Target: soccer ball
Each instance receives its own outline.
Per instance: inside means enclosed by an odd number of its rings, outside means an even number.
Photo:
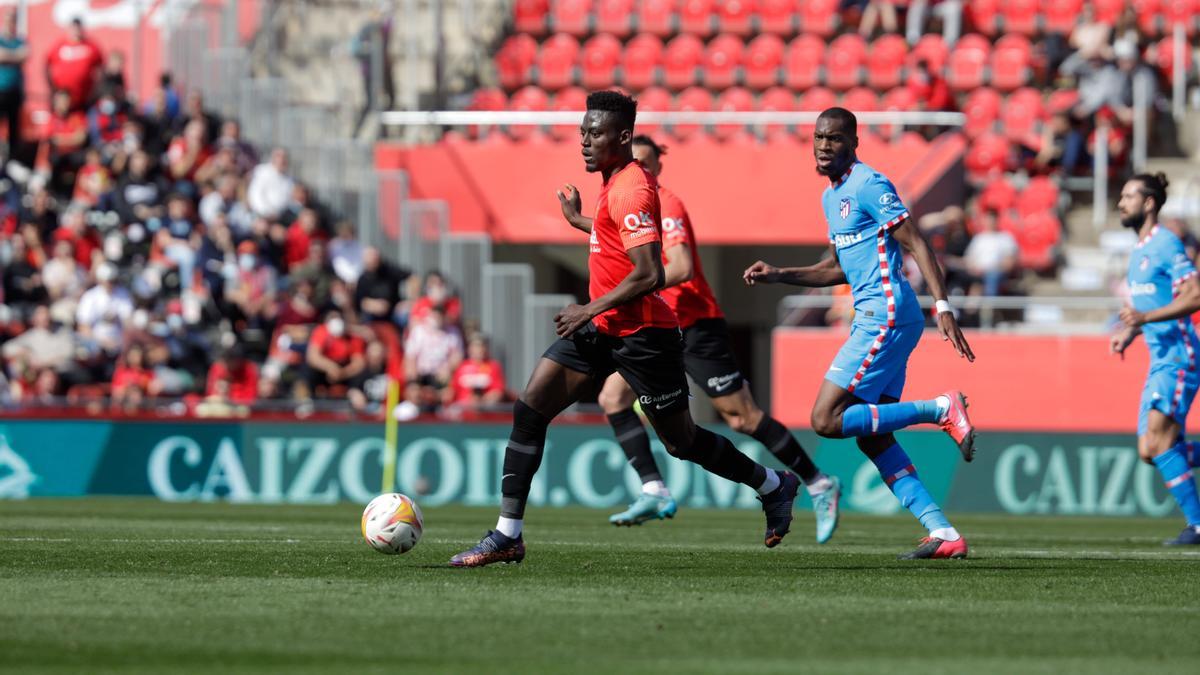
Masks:
[[[407,552],[417,544],[421,537],[423,529],[423,519],[421,511],[415,501],[405,495],[397,493],[379,495],[369,503],[363,513],[361,523],[363,536],[367,543],[378,551],[387,554],[399,554]]]

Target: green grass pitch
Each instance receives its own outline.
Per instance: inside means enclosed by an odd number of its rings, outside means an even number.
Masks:
[[[682,510],[677,520],[624,530],[607,525],[604,513],[580,509],[534,509],[528,515],[529,558],[522,565],[458,571],[444,566],[451,554],[474,542],[494,521],[494,509],[451,507],[426,510],[426,537],[403,557],[377,554],[359,539],[359,506],[242,506],[91,499],[0,503],[0,671],[18,673],[220,673],[773,672],[936,673],[1197,672],[1200,667],[1200,551],[1165,550],[1158,542],[1177,531],[1173,520],[955,517],[973,547],[970,561],[899,562],[893,556],[915,544],[919,526],[910,518],[846,517],[831,544],[813,544],[810,514],[798,512],[793,534],[776,550],[761,547],[761,513]]]

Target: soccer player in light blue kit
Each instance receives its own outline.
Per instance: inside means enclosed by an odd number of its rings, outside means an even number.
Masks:
[[[1132,304],[1121,311],[1124,329],[1111,338],[1111,352],[1121,355],[1139,334],[1143,334],[1151,356],[1151,365],[1140,403],[1138,422],[1138,452],[1143,461],[1154,464],[1183,512],[1188,524],[1177,538],[1163,542],[1168,545],[1200,545],[1200,500],[1189,463],[1184,435],[1187,415],[1200,384],[1197,361],[1200,345],[1189,316],[1200,310],[1200,281],[1179,232],[1158,223],[1158,213],[1166,199],[1167,180],[1162,173],[1156,175],[1140,174],[1127,181],[1120,194],[1118,209],[1122,224],[1138,232],[1140,240],[1130,257],[1128,281]]]
[[[748,284],[778,282],[807,287],[824,287],[850,283],[853,292],[855,315],[850,336],[827,373],[812,412],[812,429],[828,438],[856,438],[858,447],[874,462],[886,484],[929,532],[917,549],[900,557],[906,559],[967,557],[967,542],[952,526],[918,477],[913,464],[891,432],[919,423],[939,424],[955,441],[967,462],[973,458],[975,432],[966,412],[966,398],[958,391],[949,391],[931,400],[900,402],[909,357],[924,331],[924,318],[916,296],[901,271],[904,251],[913,256],[937,302],[937,321],[943,340],[949,340],[959,355],[973,361],[974,356],[955,319],[946,297],[944,278],[931,250],[913,223],[889,179],[857,160],[856,116],[843,108],[830,108],[819,115],[814,132],[814,153],[818,172],[832,181],[822,198],[829,230],[832,255],[813,266],[781,269],[760,261],[746,270],[743,277]]]

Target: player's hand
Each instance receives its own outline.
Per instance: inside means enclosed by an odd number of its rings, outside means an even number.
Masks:
[[[570,184],[566,184],[556,192],[564,218],[573,225],[581,215],[581,199],[580,194],[577,188]]]
[[[1110,339],[1110,354],[1117,354],[1123,361],[1124,357],[1124,352],[1133,341],[1138,333],[1137,329],[1126,327],[1112,336]]]
[[[1120,312],[1120,318],[1123,323],[1130,328],[1137,329],[1146,323],[1146,318],[1145,314],[1136,310],[1132,307],[1127,305]]]
[[[743,277],[746,284],[752,286],[759,282],[769,284],[778,282],[780,278],[780,269],[762,261],[757,261],[744,271]]]
[[[557,314],[554,318],[556,329],[556,333],[559,337],[567,338],[588,324],[593,317],[589,311],[583,306],[576,304],[571,304],[566,307]]]
[[[947,340],[951,342],[959,356],[964,357],[970,362],[975,361],[975,356],[958,325],[953,313],[951,312],[941,312],[937,314],[937,323],[943,340]]]

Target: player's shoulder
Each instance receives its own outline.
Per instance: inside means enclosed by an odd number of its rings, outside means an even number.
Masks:
[[[657,189],[660,201],[663,208],[672,207],[676,209],[683,209],[683,201],[678,195],[661,184],[657,184]]]
[[[654,176],[638,162],[634,161],[619,171],[613,178],[611,191],[634,191],[647,188],[651,190],[657,190],[658,186]]]
[[[894,191],[892,183],[885,174],[863,163],[860,163],[855,166],[853,171],[849,180],[854,182],[856,188],[892,189]]]

